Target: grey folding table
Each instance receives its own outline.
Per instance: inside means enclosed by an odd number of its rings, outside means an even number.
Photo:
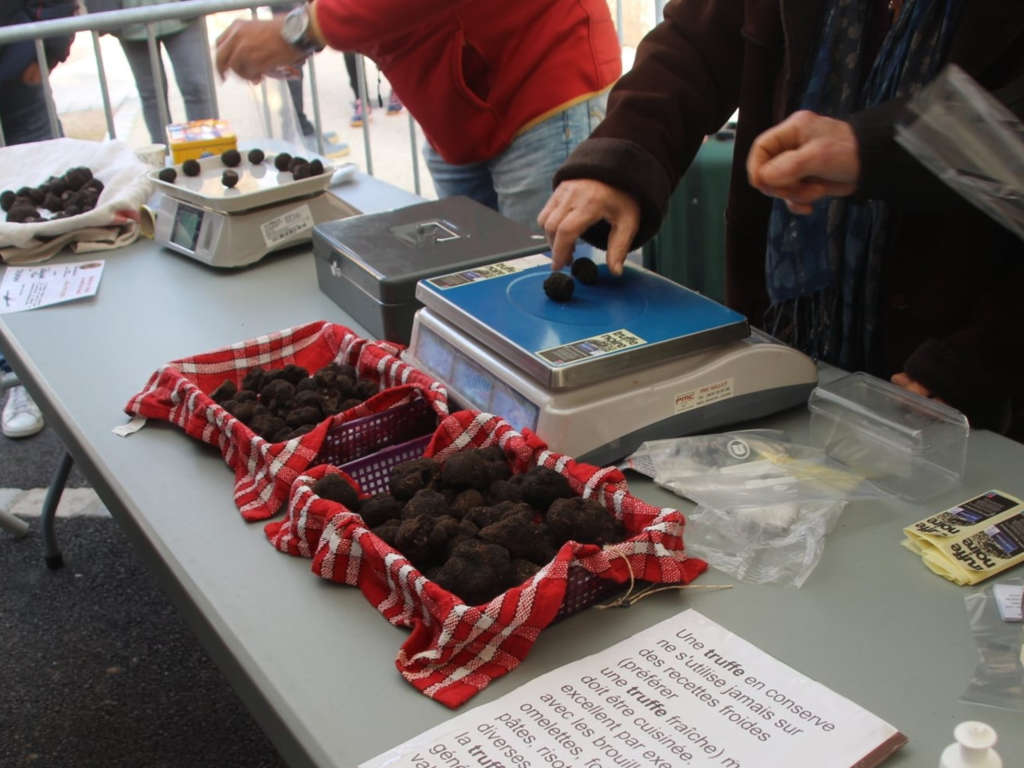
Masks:
[[[121,408],[162,363],[276,330],[324,319],[364,330],[318,290],[312,253],[301,251],[270,257],[247,269],[220,272],[144,241],[110,253],[96,298],[0,317],[0,346],[79,466],[249,708],[291,765],[349,768],[453,716],[450,711],[413,690],[396,672],[393,658],[407,634],[386,622],[357,590],[324,581],[310,572],[310,561],[281,554],[268,545],[260,524],[245,524],[232,503],[233,477],[217,451],[188,437],[174,426],[153,422],[126,439],[110,431],[127,420]],[[1024,493],[1024,447],[988,432],[971,435],[968,473],[962,486],[924,505],[852,502],[829,539],[821,564],[801,589],[740,584],[729,590],[661,593],[624,610],[582,612],[545,630],[524,664],[483,691],[466,706],[492,700],[536,676],[623,639],[690,606],[788,664],[891,722],[911,740],[888,764],[900,768],[933,768],[959,720],[982,719],[996,727],[1009,765],[1024,749],[1020,714],[957,703],[976,660],[960,589],[932,574],[899,545],[901,527],[960,499],[995,486],[1018,495]],[[378,210],[414,202],[415,198],[362,175],[352,186],[337,191],[361,210]],[[657,506],[689,506],[647,481],[636,480],[632,490]],[[763,422],[801,434],[807,423],[806,411],[794,411]],[[709,570],[698,583],[732,583],[726,576]]]

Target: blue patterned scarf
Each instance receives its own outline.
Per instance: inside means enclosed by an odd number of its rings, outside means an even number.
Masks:
[[[888,204],[873,200],[861,202],[844,198],[820,200],[809,216],[792,215],[781,200],[774,200],[769,225],[765,269],[771,306],[765,318],[765,326],[772,334],[815,357],[851,370],[880,368],[879,321],[880,283],[889,212]],[[813,60],[808,82],[798,108],[841,119],[852,113],[889,100],[910,96],[933,78],[947,57],[949,44],[958,20],[962,0],[908,0],[895,23],[889,29],[873,62],[866,61],[865,28],[874,4],[871,0],[830,0],[824,12],[819,48]]]

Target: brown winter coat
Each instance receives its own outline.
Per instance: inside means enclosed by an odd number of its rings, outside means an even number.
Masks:
[[[726,221],[726,301],[758,325],[769,303],[764,278],[765,240],[771,201],[747,183],[744,160],[755,137],[784,118],[799,97],[815,47],[823,4],[818,0],[676,0],[665,7],[665,20],[641,42],[633,69],[621,79],[610,95],[607,118],[573,154],[554,179],[595,178],[627,191],[641,204],[642,222],[637,245],[656,233],[673,189],[706,135],[715,132],[738,107],[740,112]],[[974,426],[1005,429],[1011,408],[1024,405],[1024,345],[1019,307],[1024,293],[1024,245],[949,190],[893,142],[893,124],[904,105],[893,101],[849,117],[860,144],[862,170],[857,196],[889,201],[894,212],[883,272],[882,326],[885,334],[886,369],[872,372],[885,377],[902,370],[968,413]],[[1024,112],[1024,1],[966,0],[949,57],[987,88],[1006,98],[1018,115]],[[607,227],[595,227],[587,238],[603,247]]]

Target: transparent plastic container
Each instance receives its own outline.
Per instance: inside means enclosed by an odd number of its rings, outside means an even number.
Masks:
[[[831,457],[864,476],[881,489],[910,501],[925,500],[957,485],[963,476],[969,427],[966,416],[950,406],[915,394],[895,385],[865,373],[854,373],[814,389],[809,399],[811,440]]]

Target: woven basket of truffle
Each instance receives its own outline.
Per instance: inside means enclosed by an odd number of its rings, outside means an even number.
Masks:
[[[654,583],[688,583],[706,568],[704,561],[686,557],[683,541],[684,516],[677,510],[655,508],[629,494],[623,475],[615,468],[598,468],[552,452],[530,431],[518,432],[497,416],[464,410],[445,418],[431,438],[392,447],[340,467],[316,467],[294,484],[286,520],[266,525],[267,538],[280,550],[313,558],[312,570],[323,578],[357,587],[390,623],[414,629],[397,654],[396,665],[403,677],[424,694],[454,709],[520,663],[544,628],[557,619],[591,605],[609,589],[636,579]]]
[[[169,362],[152,374],[146,386],[124,406],[128,414],[170,421],[191,436],[218,447],[228,465],[235,471],[234,502],[246,520],[263,520],[275,515],[288,496],[292,484],[307,468],[327,462],[342,463],[414,437],[432,432],[438,419],[447,415],[447,393],[440,383],[398,359],[398,345],[364,340],[346,327],[320,321],[266,335],[214,351]]]

